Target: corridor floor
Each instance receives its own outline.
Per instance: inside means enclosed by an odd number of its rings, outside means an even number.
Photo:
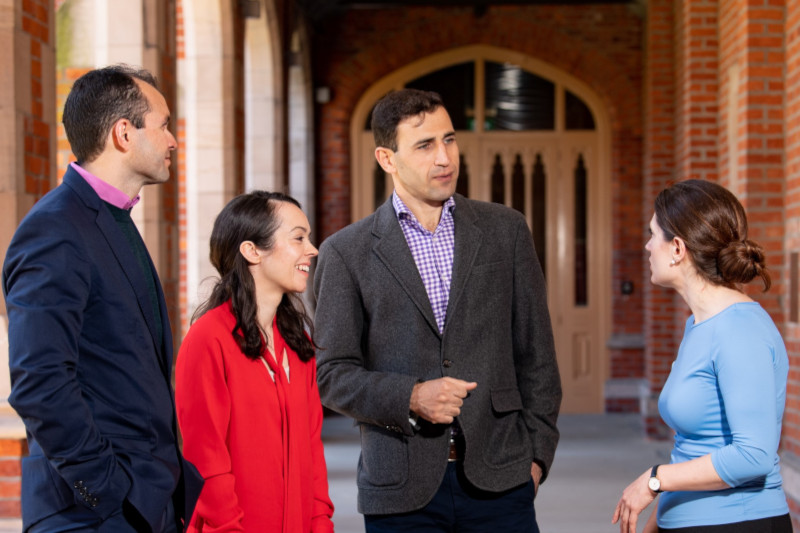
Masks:
[[[535,503],[538,524],[542,533],[611,533],[619,531],[619,527],[611,524],[613,510],[623,489],[639,475],[654,464],[668,462],[671,443],[651,441],[644,439],[640,415],[609,414],[605,415],[562,415],[559,419],[561,438],[549,479],[541,487]],[[329,475],[330,493],[335,506],[334,521],[336,533],[364,533],[363,518],[356,512],[356,487],[354,475],[359,453],[359,439],[357,430],[349,419],[336,416],[326,418],[323,431]]]

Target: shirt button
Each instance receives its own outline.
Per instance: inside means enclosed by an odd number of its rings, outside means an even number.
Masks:
[[[442,366],[446,368],[449,368],[453,366],[453,362],[451,360],[447,359],[446,359],[442,361]]]

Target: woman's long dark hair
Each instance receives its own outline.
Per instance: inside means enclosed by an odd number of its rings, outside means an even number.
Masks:
[[[257,359],[263,355],[265,348],[263,333],[258,323],[257,316],[258,311],[255,284],[247,261],[239,251],[240,244],[245,241],[252,241],[256,247],[269,250],[274,244],[274,234],[281,222],[275,213],[282,202],[290,203],[300,208],[300,204],[288,195],[275,192],[256,191],[238,196],[226,205],[215,220],[210,240],[210,259],[220,276],[209,298],[193,313],[192,322],[208,311],[221,305],[230,300],[236,321],[232,334],[244,354],[251,359]],[[303,306],[301,299],[295,294],[284,293],[277,310],[276,318],[278,329],[288,346],[296,352],[302,361],[307,361],[314,356],[313,325]]]

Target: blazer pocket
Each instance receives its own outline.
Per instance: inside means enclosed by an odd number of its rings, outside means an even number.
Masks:
[[[504,468],[523,461],[530,462],[533,456],[532,448],[525,424],[520,412],[523,407],[520,392],[515,388],[491,389],[492,415],[491,424],[487,424],[486,429],[489,435],[486,441],[489,445],[484,448],[484,460],[487,465],[493,468]]]
[[[401,434],[376,426],[361,424],[360,428],[361,440],[361,454],[358,467],[357,483],[360,488],[371,489],[392,489],[400,487],[406,483],[408,476],[408,445],[405,437]]]
[[[472,269],[475,275],[482,274],[497,273],[495,272],[506,271],[511,272],[513,269],[513,263],[510,261],[496,261],[488,263],[475,264]]]
[[[499,414],[506,413],[512,411],[522,411],[522,401],[521,396],[517,388],[505,388],[503,389],[492,389],[490,393],[491,397],[492,407],[495,412]]]
[[[32,524],[46,517],[61,511],[75,504],[75,500],[72,490],[67,483],[50,465],[48,460],[43,455],[37,455],[22,458],[22,492],[25,503],[22,507],[23,522],[27,524]]]

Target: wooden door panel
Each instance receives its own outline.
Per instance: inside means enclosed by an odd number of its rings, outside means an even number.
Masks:
[[[608,230],[595,222],[602,219],[597,213],[603,209],[595,189],[598,175],[597,135],[575,136],[534,133],[488,133],[458,132],[456,137],[461,157],[461,177],[466,183],[468,197],[491,202],[493,193],[492,179],[499,180],[494,187],[495,200],[523,212],[533,233],[538,256],[547,280],[549,305],[564,394],[562,413],[591,413],[604,411],[603,385],[606,371],[602,313],[608,303],[600,284],[609,282],[602,274],[600,254],[596,248],[600,232]],[[576,217],[576,168],[585,173],[586,191],[583,217]],[[369,174],[369,190],[382,178],[375,172],[376,164],[371,150],[362,156],[360,163],[361,171]],[[582,295],[576,303],[576,265],[585,262],[586,278]],[[362,204],[373,202],[374,191],[361,192]],[[586,234],[576,238],[576,224],[585,223]],[[362,213],[367,214],[374,210],[374,206],[366,205]],[[387,178],[386,195],[391,194],[391,181]],[[586,239],[582,246],[576,246],[576,240]]]

